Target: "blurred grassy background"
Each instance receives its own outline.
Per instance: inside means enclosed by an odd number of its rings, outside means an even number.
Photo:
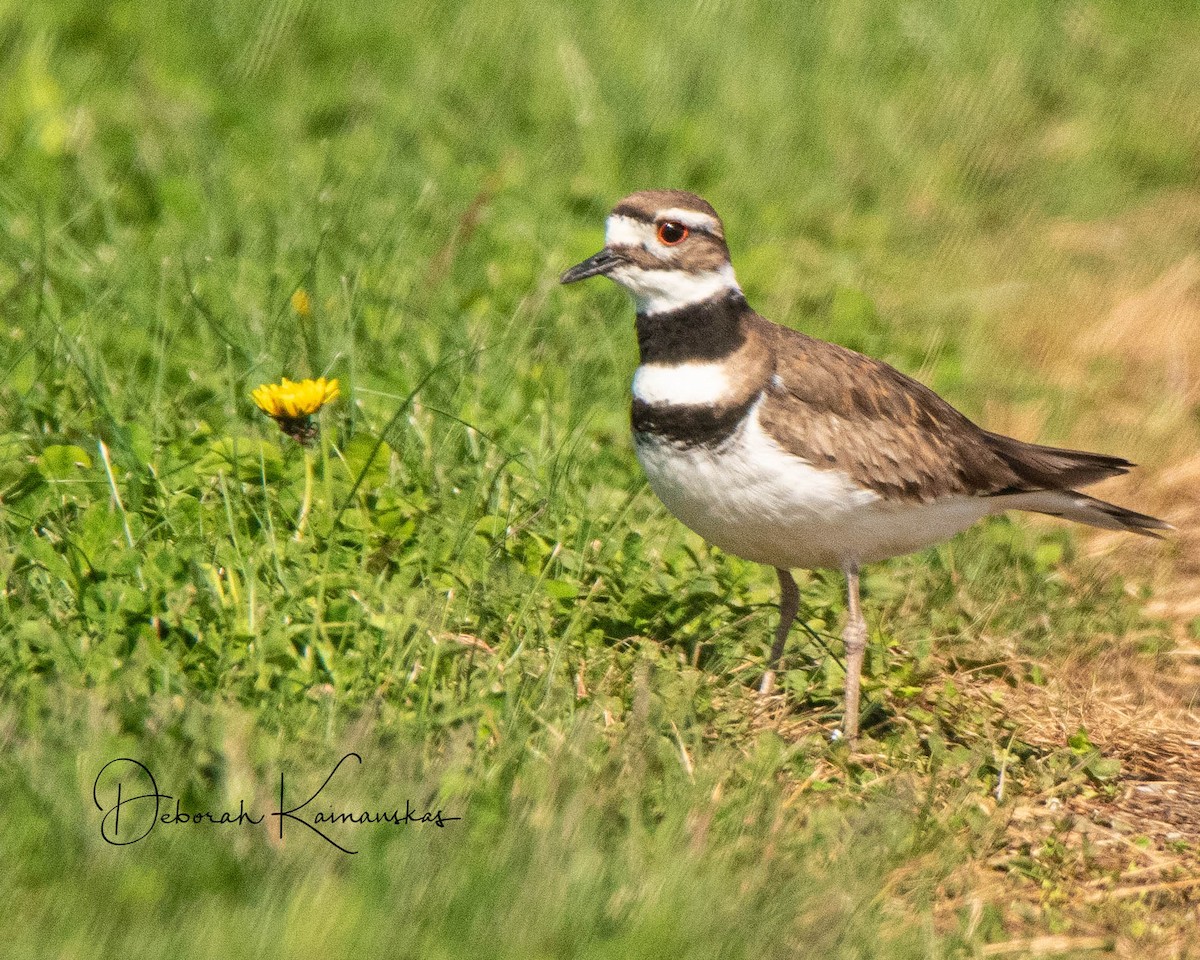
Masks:
[[[510,957],[973,956],[1020,952],[1022,935],[1066,955],[1108,945],[1127,955],[1186,956],[1187,901],[1079,895],[1125,885],[1129,844],[1080,832],[1053,804],[1116,802],[1124,794],[1100,735],[1076,735],[1082,709],[1047,676],[1147,706],[1160,733],[1195,706],[1195,681],[1167,651],[1196,629],[1200,466],[1200,13],[1192,3],[582,3],[493,4],[0,2],[0,574],[3,896],[26,921],[8,945],[12,956],[490,955]],[[616,289],[559,290],[557,272],[599,247],[605,212],[624,193],[654,185],[699,191],[724,215],[740,280],[762,314],[890,360],[995,430],[1126,453],[1150,468],[1100,491],[1180,524],[1173,547],[1091,537],[1085,557],[1061,526],[994,521],[939,549],[879,567],[866,579],[873,636],[868,693],[879,755],[850,757],[821,737],[837,717],[839,580],[810,576],[784,704],[764,710],[749,693],[775,617],[770,573],[703,549],[647,493],[627,437],[627,384],[635,359],[630,308]],[[346,861],[299,833],[281,848],[256,832],[165,833],[120,850],[100,841],[90,784],[106,759],[138,755],[198,808],[269,800],[280,766],[310,780],[355,746],[368,758],[353,803],[423,797],[465,817],[444,829],[356,830],[362,854]],[[296,541],[302,458],[252,407],[248,390],[277,376],[339,376],[345,398],[326,414],[311,529]],[[1137,840],[1170,870],[1192,869],[1198,830],[1181,823]],[[1020,706],[1029,689],[1047,692],[1039,713]]]

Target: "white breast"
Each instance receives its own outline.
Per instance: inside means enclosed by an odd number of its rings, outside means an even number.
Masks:
[[[782,449],[762,428],[756,406],[736,434],[717,448],[683,448],[643,433],[635,436],[637,453],[651,487],[667,508],[688,527],[718,547],[743,558],[783,568],[845,567],[851,563],[867,563],[921,549],[956,534],[990,512],[987,500],[959,495],[928,504],[890,503],[838,470],[820,469]]]
[[[732,388],[727,372],[727,365],[723,363],[687,362],[675,364],[642,364],[636,369],[632,384],[632,392],[635,399],[651,405],[688,405],[717,404],[725,400]]]

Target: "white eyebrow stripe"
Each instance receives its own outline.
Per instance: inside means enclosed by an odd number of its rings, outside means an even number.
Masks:
[[[695,229],[720,233],[718,222],[714,217],[698,211],[686,210],[679,208],[670,208],[659,213],[657,217],[658,221],[670,220],[677,221]]]
[[[611,215],[606,222],[605,246],[633,246],[649,248],[656,238],[654,225],[622,215]]]

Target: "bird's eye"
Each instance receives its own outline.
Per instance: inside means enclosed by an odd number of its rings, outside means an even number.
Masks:
[[[658,226],[657,234],[659,241],[665,245],[676,245],[682,242],[688,236],[689,232],[688,228],[684,224],[674,221],[666,221]]]

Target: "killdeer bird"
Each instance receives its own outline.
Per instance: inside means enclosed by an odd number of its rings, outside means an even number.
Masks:
[[[760,689],[767,694],[800,600],[792,568],[840,568],[848,580],[844,736],[853,741],[858,731],[860,678],[867,633],[858,595],[860,565],[919,550],[958,533],[987,515],[1017,509],[1058,516],[1099,527],[1155,536],[1170,524],[1079,493],[1076,488],[1126,472],[1134,465],[1120,457],[1035,445],[983,430],[923,385],[884,363],[763,319],[750,308],[735,278],[721,221],[710,203],[686,191],[638,191],[619,202],[607,220],[605,248],[561,275],[564,284],[603,274],[625,288],[634,298],[640,362],[632,379],[632,427],[637,454],[653,491],[678,519],[709,542],[734,555],[775,567],[781,588],[780,620]]]

